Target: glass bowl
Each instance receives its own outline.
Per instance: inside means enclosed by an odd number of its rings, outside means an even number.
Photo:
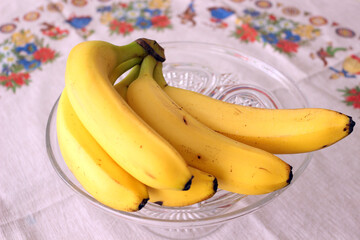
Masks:
[[[169,42],[160,44],[165,50],[166,59],[163,70],[165,78],[170,85],[192,90],[225,101],[243,105],[267,108],[302,108],[308,106],[307,101],[293,82],[277,70],[270,66],[250,56],[244,54],[235,49],[212,44],[189,42]],[[257,210],[274,199],[295,183],[309,164],[312,154],[308,153],[304,154],[282,155],[279,157],[292,165],[294,177],[291,184],[284,188],[268,194],[247,196],[228,192],[220,189],[213,197],[205,201],[190,206],[177,208],[160,206],[149,202],[141,211],[132,213],[115,210],[100,203],[85,191],[67,167],[63,159],[57,142],[56,121],[57,100],[50,114],[46,130],[46,142],[49,158],[55,170],[62,180],[73,190],[82,196],[86,200],[113,217],[124,219],[130,222],[135,223],[153,233],[167,238],[180,239],[200,238],[210,234],[228,221],[233,220]]]

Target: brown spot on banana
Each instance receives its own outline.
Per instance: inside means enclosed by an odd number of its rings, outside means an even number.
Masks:
[[[183,121],[187,126],[188,124],[188,123],[185,116],[183,116]]]
[[[269,173],[271,173],[268,169],[261,167],[258,168],[261,170],[263,170]]]
[[[150,178],[155,179],[156,179],[153,175],[148,172],[146,172],[144,173],[150,177]]]

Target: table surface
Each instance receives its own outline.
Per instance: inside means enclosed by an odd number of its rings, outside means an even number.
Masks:
[[[45,128],[50,110],[64,87],[64,75],[67,56],[72,47],[85,40],[103,40],[122,45],[141,37],[155,39],[159,42],[178,41],[208,42],[232,47],[272,65],[293,80],[307,98],[310,106],[332,109],[351,116],[359,123],[360,113],[360,30],[359,0],[342,0],[297,1],[215,0],[208,1],[192,0],[153,0],[145,2],[100,0],[29,0],[2,0],[0,4],[0,110],[0,229],[0,239],[159,239],[122,220],[115,220],[100,212],[81,198],[63,183],[50,165],[45,146]],[[302,177],[274,201],[255,212],[230,222],[205,239],[357,239],[360,235],[360,196],[359,129],[356,125],[354,132],[348,137],[332,146],[314,153],[313,159]],[[156,21],[149,21],[149,14],[142,20],[144,24],[139,24],[136,9],[149,9],[148,14],[155,9],[161,12]]]

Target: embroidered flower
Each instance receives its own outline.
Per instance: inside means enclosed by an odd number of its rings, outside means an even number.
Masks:
[[[152,25],[155,27],[160,28],[165,28],[169,26],[170,25],[170,21],[168,17],[165,15],[161,15],[159,16],[155,16],[151,18]]]
[[[112,11],[112,7],[110,6],[102,6],[97,8],[97,12],[103,13],[106,12],[111,12]]]
[[[32,42],[34,40],[34,36],[31,32],[30,30],[25,30],[27,31],[22,31],[14,33],[11,38],[13,43],[15,43],[16,46],[23,46],[27,44],[28,43]]]
[[[0,48],[0,54],[2,54],[6,55],[11,53],[14,47],[14,44],[12,42],[8,42],[6,43],[1,45]]]
[[[105,12],[107,13],[102,14],[100,18],[100,22],[103,24],[107,24],[105,25],[109,24],[113,19],[114,21],[114,19],[113,15],[109,12]]]
[[[14,92],[15,90],[15,86],[21,86],[25,84],[28,84],[30,75],[27,73],[11,73],[10,75],[4,76],[6,75],[1,75],[0,78],[0,84],[1,84],[8,88],[12,88]]]
[[[28,60],[24,58],[17,61],[20,65],[22,65],[26,71],[32,71],[38,68],[39,66],[40,68],[41,62],[38,60]]]
[[[344,97],[344,101],[348,106],[352,106],[355,108],[360,108],[360,87],[358,86],[354,86],[356,87],[350,88],[352,89],[346,88],[342,90],[338,90],[344,93],[343,95]]]
[[[241,26],[243,24],[249,24],[253,22],[253,18],[251,16],[247,15],[243,17],[237,17],[235,21],[235,23],[237,26]]]
[[[257,30],[263,29],[267,24],[267,21],[264,19],[257,19],[251,22],[252,27],[256,29]]]
[[[285,39],[293,42],[299,42],[301,39],[302,38],[298,35],[294,34],[289,30],[286,30],[284,31],[285,35]]]
[[[269,18],[269,21],[275,22],[277,19],[275,15],[271,14],[270,14],[268,18]]]
[[[253,9],[245,9],[244,12],[246,15],[249,15],[253,17],[258,17],[260,14],[260,12]]]
[[[134,2],[133,7],[136,9],[143,9],[147,7],[147,2],[143,1],[136,1],[138,2]]]
[[[236,35],[243,41],[248,41],[252,42],[256,41],[258,36],[258,32],[253,28],[251,27],[247,24],[243,24],[242,26],[237,28]]]
[[[9,68],[15,64],[16,64],[17,60],[17,56],[14,54],[12,53],[10,53],[6,55],[5,56],[3,59],[4,64]]]
[[[146,8],[145,7],[144,12],[148,17],[158,16],[162,14],[162,13],[161,9],[152,9]]]
[[[126,17],[129,19],[138,19],[136,18],[140,17],[141,13],[141,11],[137,10],[130,10],[132,11],[128,11],[126,14]]]
[[[138,17],[140,18],[137,18],[135,25],[141,29],[147,29],[151,27],[152,25],[152,21],[149,20],[143,17]]]
[[[33,43],[27,43],[25,46],[21,47],[16,47],[15,51],[19,53],[23,52],[27,52],[26,53],[31,55],[33,53],[37,50],[37,46]]]
[[[276,44],[278,41],[277,35],[272,33],[268,33],[270,34],[262,34],[261,37],[262,39],[265,43]]]
[[[281,31],[281,30],[278,26],[273,24],[270,24],[265,27],[265,31],[268,33],[275,33],[275,34]]]
[[[296,43],[288,40],[279,40],[277,44],[276,45],[276,46],[279,50],[284,52],[287,53],[297,52],[298,46],[300,46]]]
[[[126,19],[126,11],[122,9],[116,9],[116,11],[112,12],[112,14],[113,18],[118,19],[116,20],[122,21]]]
[[[35,52],[34,52],[33,56],[35,60],[38,60],[43,63],[53,60],[55,57],[55,51],[49,48],[45,47],[39,49]]]
[[[297,34],[301,37],[303,38],[312,39],[321,34],[320,30],[314,28],[314,26],[310,25],[298,25],[297,27],[292,30],[295,34]]]
[[[292,21],[288,20],[285,20],[283,19],[278,22],[280,23],[278,23],[280,28],[285,29],[293,29],[294,27],[294,23]]]
[[[109,25],[110,27],[111,32],[115,32],[121,34],[126,35],[130,33],[134,30],[134,28],[131,24],[124,21],[118,21],[117,19],[113,19],[115,20],[111,21]]]

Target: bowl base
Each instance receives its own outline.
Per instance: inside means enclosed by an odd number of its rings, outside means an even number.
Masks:
[[[156,235],[165,239],[180,240],[199,239],[207,236],[211,234],[216,231],[223,226],[224,226],[224,224],[220,224],[218,225],[205,227],[183,228],[153,228],[145,226],[141,226],[144,230]]]

